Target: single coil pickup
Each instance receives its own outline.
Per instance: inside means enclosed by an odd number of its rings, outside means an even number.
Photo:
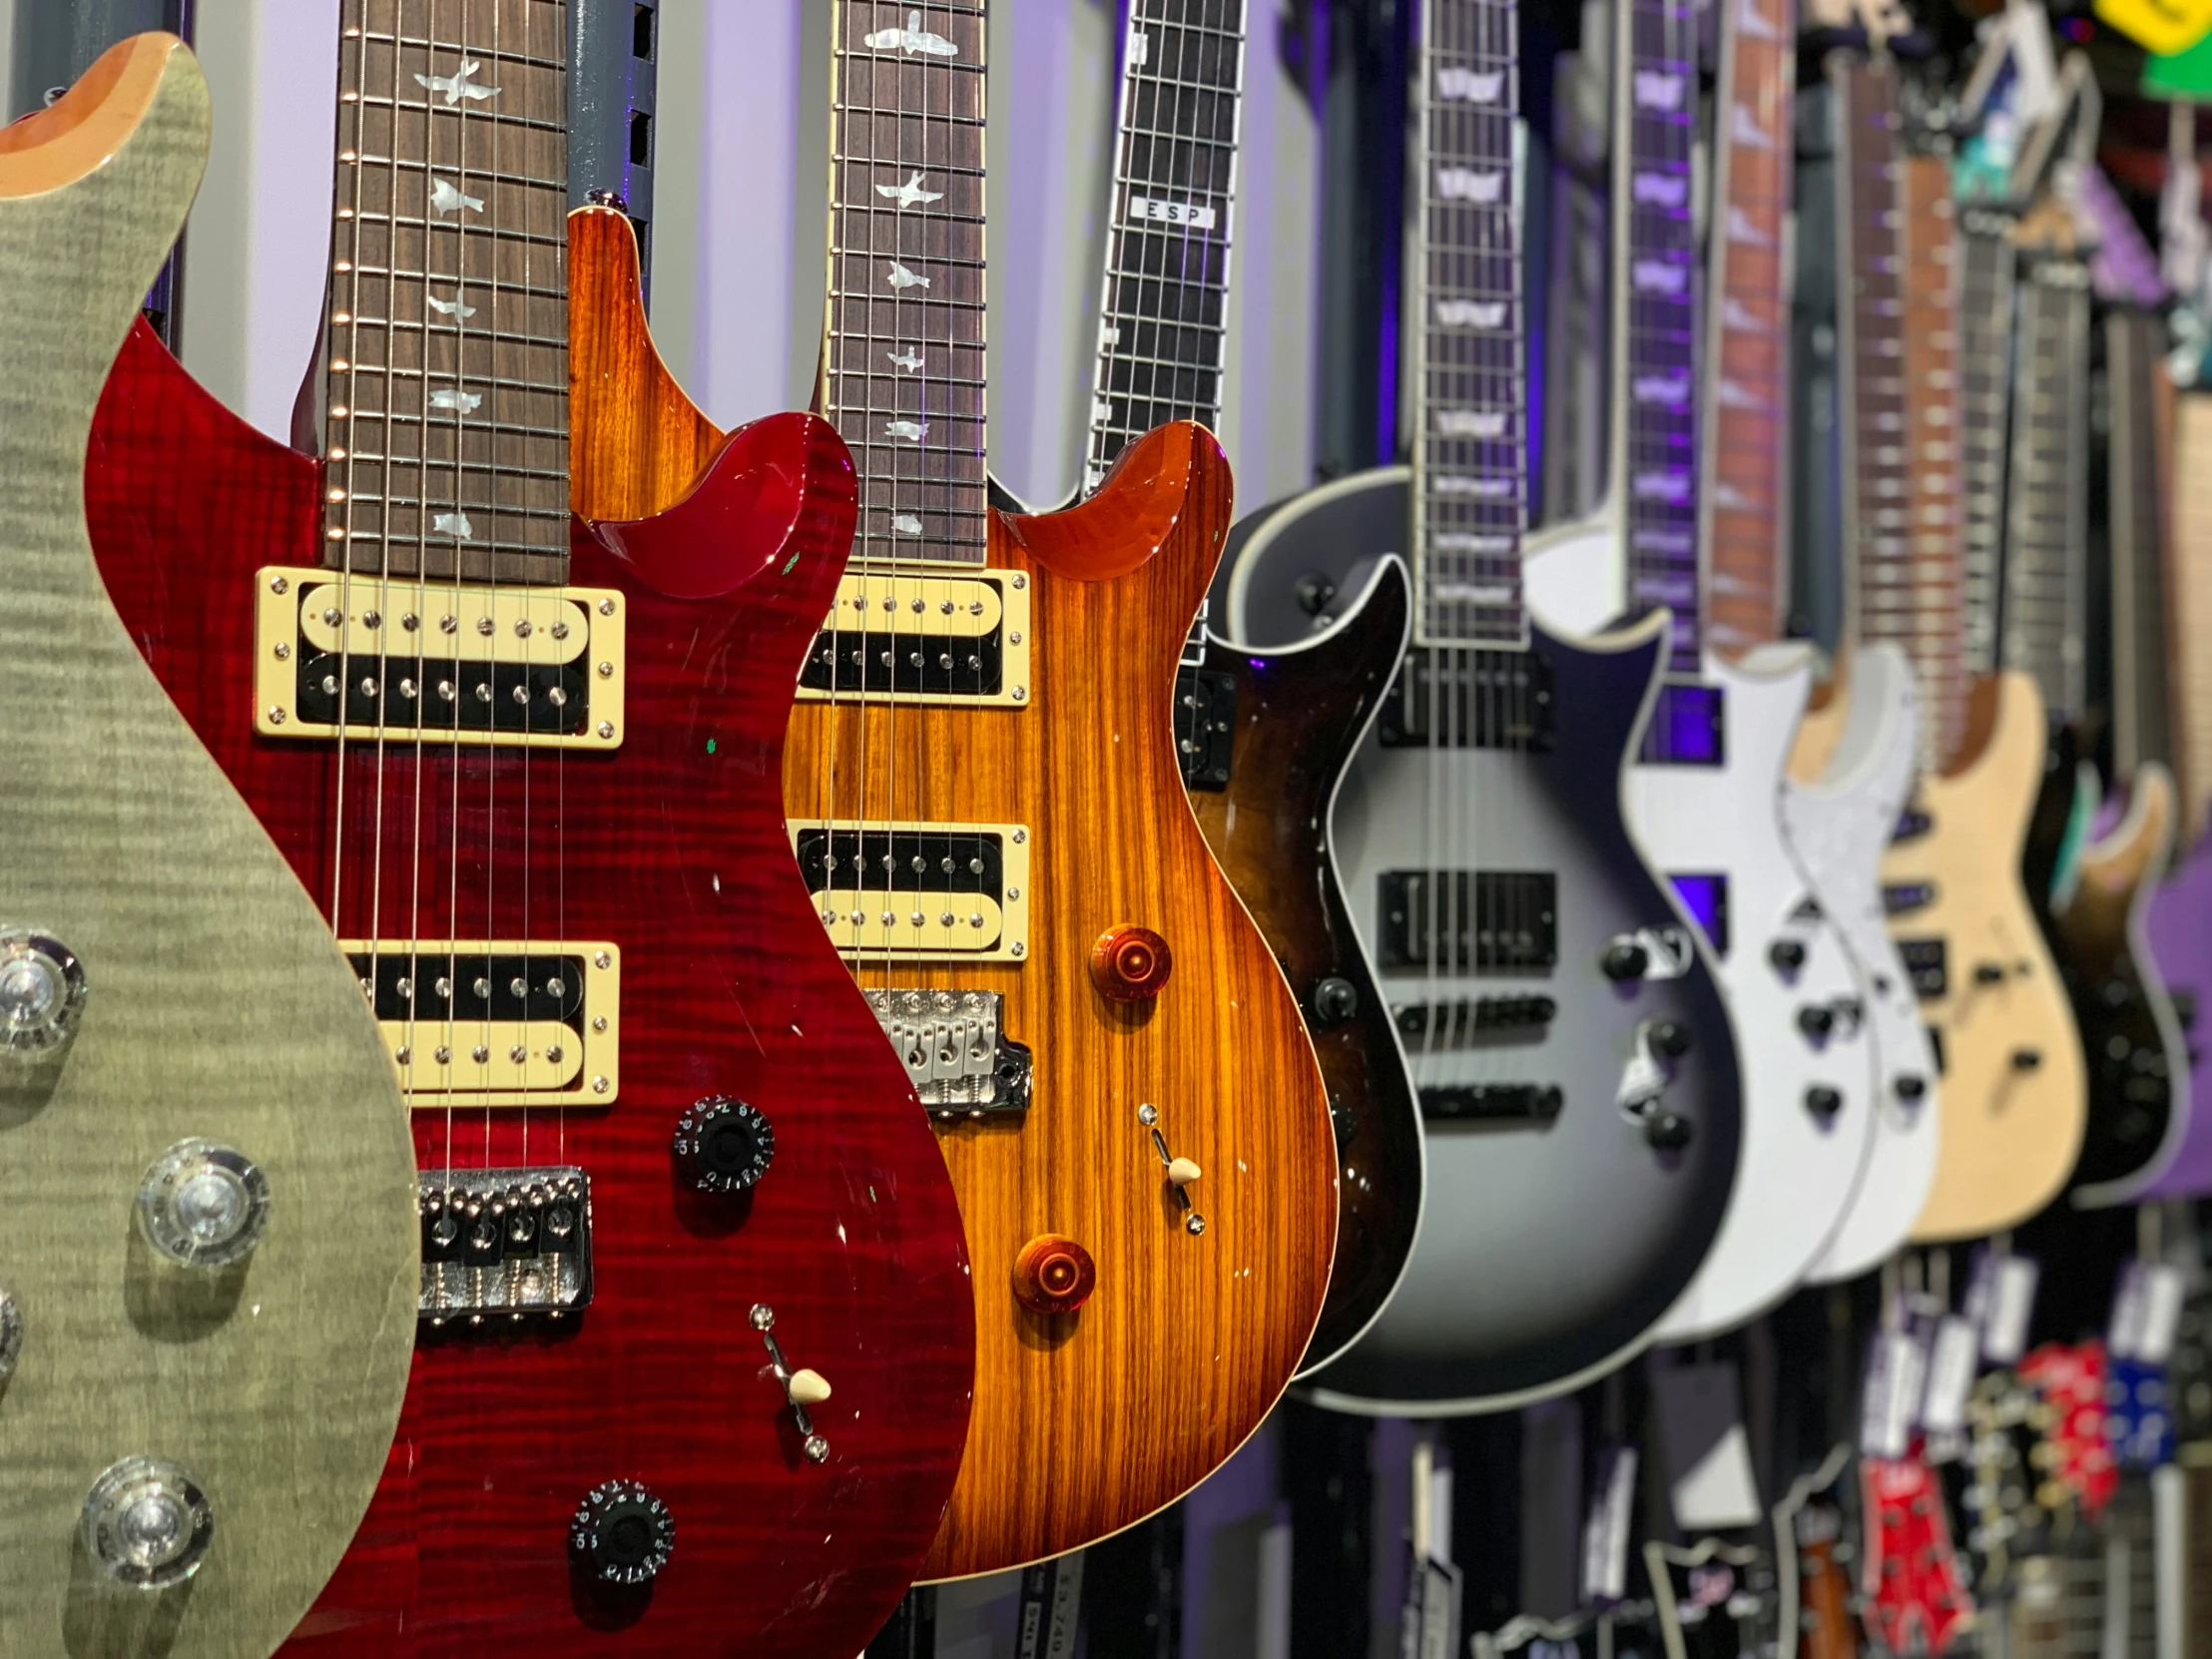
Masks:
[[[1934,826],[1933,816],[1924,810],[1908,809],[1899,818],[1893,831],[1893,840],[1904,841],[1920,838],[1931,832]]]
[[[872,693],[966,706],[1023,704],[1029,696],[1031,652],[1030,609],[1026,577],[1016,573],[928,574],[872,569],[848,573],[801,672],[799,696],[817,701]]]
[[[1424,968],[1434,965],[1457,971],[1542,972],[1556,966],[1556,877],[1552,872],[1446,871],[1388,870],[1379,875],[1383,967]]]
[[[839,948],[854,952],[887,952],[895,956],[1019,959],[1026,955],[1030,837],[1025,827],[1010,825],[888,825],[844,828],[816,822],[793,823],[794,849],[827,931]]]
[[[1937,888],[1933,881],[1886,883],[1882,891],[1886,913],[1893,916],[1909,914],[1928,908],[1936,902]]]
[[[1454,1001],[1392,1005],[1392,1016],[1402,1037],[1428,1051],[1469,1045],[1489,1035],[1540,1034],[1557,1015],[1557,1002],[1548,995],[1465,998]]]
[[[1537,651],[1421,649],[1412,650],[1378,715],[1378,739],[1384,748],[1498,749],[1549,752],[1554,740],[1553,673],[1548,657]]]
[[[1725,872],[1672,872],[1669,878],[1685,908],[1703,932],[1714,951],[1725,958],[1729,953],[1731,933],[1728,877]]]
[[[1179,761],[1187,788],[1217,792],[1226,789],[1231,777],[1236,715],[1235,677],[1225,672],[1185,668],[1178,674],[1174,722]]]
[[[1419,1103],[1424,1123],[1547,1123],[1557,1118],[1563,1106],[1563,1092],[1557,1085],[1505,1084],[1429,1085],[1419,1089]]]
[[[1030,1105],[1032,1083],[1032,1051],[1006,1037],[1001,1026],[1003,999],[999,993],[896,988],[866,993],[886,1037],[903,1060],[923,1107],[940,1120],[1022,1114]]]
[[[1687,682],[1663,682],[1644,735],[1638,759],[1645,764],[1719,768],[1725,764],[1725,693],[1719,686]]]
[[[1898,940],[1900,955],[1917,996],[1924,1000],[1939,998],[1947,994],[1947,953],[1945,941],[1939,938]]]
[[[613,749],[623,742],[626,669],[626,603],[615,590],[475,584],[267,566],[257,573],[255,729],[271,737],[324,739],[365,729],[530,746]]]
[[[612,1105],[619,1092],[620,952],[612,942],[346,941],[344,947],[415,1109],[542,1104]]]
[[[417,1318],[435,1328],[480,1326],[490,1320],[559,1319],[583,1310],[592,1298],[591,1217],[588,1176],[575,1166],[424,1171],[418,1189],[422,1257]]]

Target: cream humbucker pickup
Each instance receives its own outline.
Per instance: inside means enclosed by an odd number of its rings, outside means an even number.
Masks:
[[[266,736],[316,739],[368,731],[512,746],[614,749],[623,740],[626,606],[616,590],[488,584],[286,567],[266,567],[257,572],[256,729]]]
[[[380,1030],[414,1108],[572,1105],[602,1107],[613,1103],[619,1091],[620,950],[608,941],[340,941],[371,1004]]]
[[[1031,837],[1026,827],[1011,825],[897,824],[796,821],[791,826],[799,861],[827,931],[841,951],[902,959],[1020,960],[1026,955]]]
[[[1025,575],[958,565],[925,574],[917,570],[857,569],[841,579],[835,603],[802,671],[799,697],[816,701],[859,700],[873,694],[904,701],[967,706],[1021,706],[1029,700],[1031,651],[1030,598]]]

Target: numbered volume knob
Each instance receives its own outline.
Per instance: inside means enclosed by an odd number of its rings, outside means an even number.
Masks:
[[[212,1507],[198,1480],[177,1464],[162,1458],[138,1454],[113,1464],[98,1478],[87,1498],[81,1518],[81,1538],[88,1556],[114,1579],[134,1587],[157,1591],[180,1583],[197,1572],[208,1551],[214,1527]]]
[[[572,1519],[570,1547],[588,1562],[598,1577],[613,1584],[637,1585],[650,1581],[665,1567],[672,1555],[675,1535],[673,1516],[665,1504],[639,1481],[618,1479],[603,1483],[588,1494]]]
[[[138,1202],[140,1225],[149,1245],[170,1260],[189,1267],[222,1268],[241,1262],[253,1252],[266,1228],[271,1200],[268,1179],[255,1163],[237,1150],[206,1140],[194,1139],[178,1143],[151,1166],[142,1180]]]
[[[1144,1001],[1157,997],[1168,982],[1172,969],[1172,953],[1166,940],[1156,931],[1131,924],[1118,924],[1094,941],[1089,966],[1096,989],[1110,1000],[1127,1002]]]
[[[685,1178],[696,1190],[709,1193],[737,1193],[751,1190],[769,1170],[777,1147],[773,1128],[766,1116],[747,1102],[717,1095],[700,1101],[680,1118],[671,1147]]]
[[[89,989],[83,967],[74,952],[50,934],[35,928],[0,924],[0,1055],[31,1055],[64,1047],[75,1038]]]

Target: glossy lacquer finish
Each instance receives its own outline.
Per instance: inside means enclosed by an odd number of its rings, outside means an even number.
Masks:
[[[958,1216],[918,1103],[816,921],[789,845],[779,791],[785,719],[798,666],[838,576],[854,509],[850,466],[833,432],[809,416],[782,416],[742,429],[696,490],[660,523],[575,536],[572,581],[614,589],[628,612],[627,735],[615,754],[415,749],[354,738],[344,764],[344,913],[364,916],[380,873],[383,936],[605,939],[622,947],[620,1098],[604,1109],[416,1112],[416,1150],[425,1169],[569,1161],[592,1180],[596,1300],[565,1333],[446,1334],[422,1345],[383,1486],[353,1549],[293,1641],[298,1655],[852,1655],[894,1604],[936,1527],[960,1451],[970,1383],[970,1301]],[[180,707],[318,896],[329,893],[339,768],[329,747],[253,736],[250,627],[258,566],[317,563],[319,467],[255,435],[197,388],[143,329],[128,345],[103,404],[87,489],[102,567],[131,631]],[[614,1476],[644,1481],[674,1512],[674,1558],[650,1586],[618,1591],[575,1565],[566,1538],[580,1498]],[[695,1194],[672,1166],[670,1135],[685,1108],[718,1092],[752,1101],[776,1128],[775,1162],[748,1202]],[[830,1455],[811,1463],[748,1310],[766,1303],[791,1364],[821,1372],[834,1390],[813,1413]],[[589,327],[592,280],[577,281],[578,328]],[[405,907],[420,868],[419,920]]]
[[[2145,926],[2150,948],[2171,998],[2186,1051],[2195,1047],[2191,1040],[2212,1010],[2212,842],[2199,841],[2180,857],[2151,896]],[[2184,1124],[2171,1162],[2152,1185],[2152,1196],[2164,1198],[2197,1197],[2212,1194],[2212,1067],[2198,1062],[2192,1053]]]
[[[1225,790],[1193,789],[1191,803],[1213,851],[1277,956],[1302,1004],[1329,1091],[1340,1156],[1339,1231],[1327,1302],[1306,1359],[1308,1371],[1327,1364],[1360,1336],[1387,1302],[1409,1257],[1422,1208],[1423,1155],[1420,1118],[1387,1002],[1361,946],[1328,831],[1340,782],[1395,676],[1407,635],[1409,592],[1404,566],[1391,558],[1341,622],[1309,643],[1279,650],[1246,651],[1209,638],[1204,669],[1230,676],[1236,703],[1231,778]]]

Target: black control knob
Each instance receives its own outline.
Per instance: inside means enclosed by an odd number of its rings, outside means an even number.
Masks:
[[[1600,958],[1601,972],[1614,981],[1638,980],[1644,977],[1650,966],[1649,953],[1645,947],[1631,938],[1623,936],[1615,939],[1607,945]]]
[[[1894,1086],[1897,1096],[1904,1101],[1915,1102],[1925,1098],[1928,1090],[1927,1080],[1917,1074],[1902,1074],[1895,1081]]]
[[[595,1487],[580,1504],[571,1523],[570,1546],[603,1581],[636,1586],[652,1580],[668,1562],[673,1552],[675,1533],[673,1517],[665,1504],[640,1482],[618,1478]]]
[[[2014,1050],[2010,1056],[2010,1064],[2013,1070],[2024,1073],[2036,1070],[2041,1065],[2042,1055],[2038,1049],[2023,1047]]]
[[[1660,1110],[1648,1115],[1645,1125],[1645,1134],[1648,1144],[1654,1149],[1664,1151],[1677,1151],[1689,1145],[1694,1135],[1693,1127],[1687,1119],[1671,1112]]]
[[[1331,975],[1316,982],[1311,994],[1311,1007],[1316,1023],[1325,1028],[1334,1028],[1353,1018],[1359,1010],[1359,992],[1351,981],[1341,976]]]
[[[1841,1090],[1829,1085],[1814,1085],[1807,1089],[1805,1097],[1805,1108],[1823,1121],[1831,1119],[1843,1109],[1844,1099]]]
[[[682,1115],[673,1137],[672,1150],[685,1179],[698,1191],[709,1193],[740,1193],[752,1189],[767,1172],[775,1152],[775,1133],[766,1116],[745,1101],[715,1095],[702,1100]]]
[[[1824,1038],[1832,1032],[1836,1024],[1836,1015],[1831,1008],[1821,1005],[1808,1005],[1798,1010],[1797,1021],[1801,1030],[1810,1038]]]
[[[1989,985],[2001,983],[2005,977],[2005,969],[2002,964],[1990,961],[1976,963],[1973,970],[1973,979],[1976,984]]]
[[[1677,1021],[1661,1020],[1653,1023],[1648,1029],[1650,1045],[1654,1052],[1665,1058],[1680,1058],[1690,1051],[1693,1040],[1689,1027]]]
[[[1803,967],[1807,958],[1806,946],[1800,941],[1792,938],[1776,939],[1771,945],[1768,953],[1770,962],[1777,971],[1786,974],[1795,973]]]
[[[1307,615],[1318,617],[1337,597],[1338,589],[1335,582],[1323,573],[1312,573],[1298,580],[1293,590],[1296,603]]]

